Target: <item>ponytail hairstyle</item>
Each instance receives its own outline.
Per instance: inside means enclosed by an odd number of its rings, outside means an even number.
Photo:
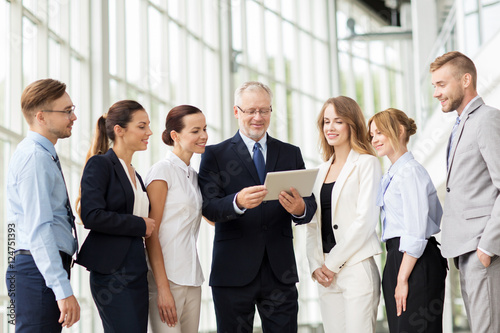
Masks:
[[[196,107],[189,105],[180,105],[171,109],[167,115],[165,125],[165,129],[162,134],[162,139],[165,144],[170,146],[174,146],[174,141],[171,136],[171,130],[179,133],[184,129],[185,125],[184,121],[184,117],[189,115],[198,113],[202,113],[202,111]]]
[[[132,100],[123,100],[115,103],[109,108],[108,112],[100,117],[97,122],[94,136],[92,140],[91,146],[86,156],[85,165],[89,159],[95,155],[105,154],[110,149],[110,142],[114,142],[115,138],[114,128],[116,124],[123,128],[127,128],[128,124],[132,121],[133,114],[138,111],[144,110],[143,106],[137,102]],[[80,188],[78,197],[75,206],[79,216],[81,212],[81,188]]]
[[[415,121],[407,116],[403,111],[393,108],[389,108],[377,113],[371,117],[368,123],[368,129],[367,136],[370,141],[370,143],[373,138],[370,132],[371,123],[374,121],[379,132],[389,138],[392,147],[395,151],[399,151],[401,149],[400,138],[403,133],[404,137],[404,141],[406,145],[409,141],[410,136],[415,134],[417,129]]]

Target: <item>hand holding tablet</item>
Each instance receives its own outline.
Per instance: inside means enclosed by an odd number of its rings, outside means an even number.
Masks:
[[[274,172],[268,172],[264,184],[268,191],[267,195],[265,196],[264,201],[277,200],[281,191],[284,191],[290,194],[290,188],[292,187],[296,189],[302,197],[307,197],[311,195],[313,188],[319,169],[315,168],[316,169],[305,169]]]

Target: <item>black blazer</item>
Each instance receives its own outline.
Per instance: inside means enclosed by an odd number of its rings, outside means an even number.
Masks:
[[[106,154],[91,157],[85,165],[81,182],[81,218],[86,229],[91,229],[79,252],[78,263],[91,271],[95,271],[104,274],[111,274],[122,265],[133,239],[143,237],[147,229],[143,218],[133,215],[134,195],[132,187],[124,169],[114,151],[110,149]],[[143,190],[146,191],[145,187],[140,176],[136,174]]]
[[[234,195],[245,187],[261,185],[255,166],[247,148],[238,132],[234,137],[216,145],[208,146],[202,156],[198,181],[203,197],[203,215],[215,223],[215,233],[210,281],[210,286],[244,286],[253,280],[260,268],[264,255],[266,251],[274,274],[281,281],[288,284],[297,282],[298,278],[293,246],[292,217],[280,204],[278,200],[265,202],[241,215],[235,213],[233,203]],[[306,168],[299,148],[267,136],[267,147],[266,172],[302,169]],[[306,206],[306,216],[302,219],[293,219],[297,224],[308,223],[316,211],[316,204],[314,196],[304,198]]]

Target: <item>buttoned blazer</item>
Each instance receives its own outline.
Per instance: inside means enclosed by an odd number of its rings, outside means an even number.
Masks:
[[[320,192],[331,165],[333,157],[319,166],[319,170],[313,191],[318,208],[312,220],[307,226],[307,255],[311,274],[324,264],[331,270],[336,273],[340,272],[343,267],[355,264],[367,258],[381,253],[380,241],[376,233],[376,229],[379,219],[380,208],[376,204],[376,198],[380,181],[382,174],[379,160],[374,156],[367,154],[359,154],[352,149],[333,187],[331,198],[332,224],[336,244],[327,256],[323,254],[321,230],[321,203]]]
[[[500,121],[500,111],[492,107],[485,105],[482,99],[478,98],[464,113],[456,133],[456,138],[452,147],[446,183],[446,193],[442,229],[442,252],[445,257],[452,258],[475,250],[479,247],[496,255],[500,255]]]
[[[104,274],[109,274],[117,270],[123,263],[133,239],[145,236],[146,227],[144,219],[133,215],[134,199],[133,189],[125,170],[114,152],[111,148],[106,154],[91,157],[85,165],[81,182],[81,219],[86,229],[91,229],[79,252],[78,263],[91,271],[95,271]],[[146,190],[141,178],[136,172],[136,178],[145,192]]]
[[[292,215],[285,210],[277,200],[264,202],[255,208],[246,210],[241,216],[234,211],[233,202],[235,195],[245,187],[260,185],[258,174],[250,154],[239,133],[233,137],[213,146],[207,146],[201,161],[198,180],[203,198],[203,215],[215,223],[215,231],[210,286],[243,286],[251,282],[259,271],[265,253],[266,252],[274,274],[281,282],[290,284],[298,281],[297,271],[293,247]],[[267,136],[267,147],[266,172],[302,169],[306,168],[299,148]],[[302,219],[293,219],[297,223],[308,223],[316,210],[314,196],[304,198],[306,206],[306,216]]]

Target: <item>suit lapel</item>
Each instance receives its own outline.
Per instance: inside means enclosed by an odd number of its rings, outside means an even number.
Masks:
[[[332,195],[331,207],[332,211],[332,215],[334,217],[337,206],[338,199],[343,187],[345,184],[349,176],[353,170],[359,157],[359,153],[358,153],[351,149],[345,164],[341,171],[333,188]]]
[[[232,145],[233,144],[231,148],[235,154],[241,161],[254,180],[257,185],[261,183],[255,166],[252,159],[247,147],[243,141],[238,131],[231,141]],[[267,164],[266,169],[267,171]]]
[[[267,136],[267,147],[266,168],[266,173],[271,172],[275,170],[279,154],[279,148],[278,141],[266,134]]]
[[[456,137],[450,148],[452,153],[451,154],[449,165],[447,172],[447,183],[448,183],[450,172],[453,165],[454,158],[457,147],[462,135],[465,125],[468,120],[469,116],[475,111],[482,105],[484,104],[482,98],[478,98],[468,109],[462,116],[462,120],[461,120],[457,130]]]
[[[127,212],[132,213],[134,205],[134,193],[129,179],[122,165],[117,156],[111,148],[105,155],[108,155],[113,164],[113,168],[124,190],[126,199]]]
[[[320,195],[322,186],[327,175],[333,159],[333,157],[332,156],[329,160],[319,166],[319,169],[315,184],[314,186],[313,193],[315,193],[315,197],[319,204]]]

